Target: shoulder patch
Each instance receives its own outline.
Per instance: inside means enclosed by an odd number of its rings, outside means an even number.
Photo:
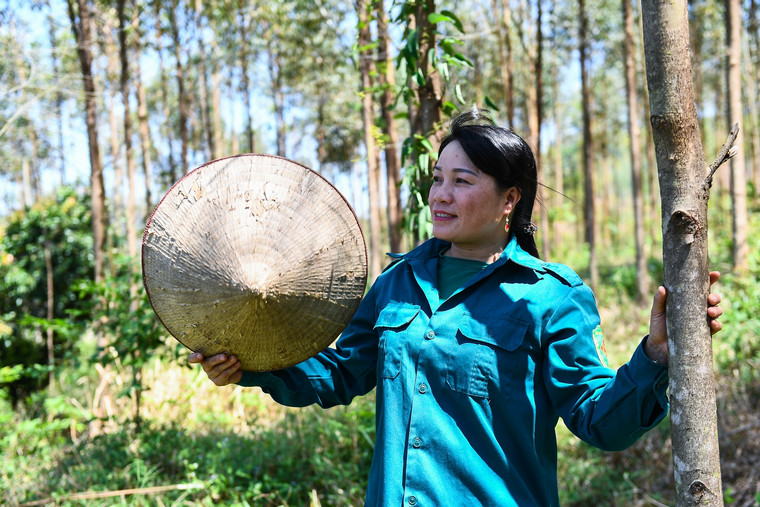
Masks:
[[[581,285],[584,283],[583,281],[577,273],[567,266],[563,264],[544,262],[544,269],[551,274],[567,285],[573,287]]]
[[[597,354],[601,362],[604,366],[609,368],[609,361],[607,356],[606,347],[603,334],[601,328],[601,326],[597,326],[592,332],[592,336],[595,346]]]

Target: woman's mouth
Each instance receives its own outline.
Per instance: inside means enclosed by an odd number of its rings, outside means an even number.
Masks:
[[[456,215],[440,211],[435,211],[433,214],[433,220],[436,221],[447,221],[452,220],[456,218]]]

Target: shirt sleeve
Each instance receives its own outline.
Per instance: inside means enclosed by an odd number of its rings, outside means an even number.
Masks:
[[[371,289],[362,300],[355,315],[338,340],[335,347],[326,349],[315,356],[289,368],[271,372],[244,372],[238,384],[242,386],[259,386],[266,393],[270,394],[275,401],[286,406],[302,406],[317,404],[325,408],[341,404],[348,404],[355,396],[364,395],[374,388],[377,381],[376,376],[378,352],[378,337],[374,330],[375,316],[374,294]]]
[[[668,381],[666,368],[650,360],[645,354],[642,341],[628,362],[615,371],[608,367],[601,343],[600,320],[593,294],[585,284],[572,288],[549,320],[545,329],[548,335],[543,373],[548,392],[557,413],[574,434],[591,445],[606,450],[621,450],[628,447],[662,420],[669,408],[666,393]]]

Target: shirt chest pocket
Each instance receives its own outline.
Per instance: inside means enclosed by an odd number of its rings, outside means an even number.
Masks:
[[[466,318],[460,323],[456,337],[456,341],[447,357],[446,384],[450,389],[479,398],[489,398],[489,384],[500,391],[500,399],[509,395],[511,380],[523,370],[518,367],[519,347],[523,343],[528,327],[528,323],[515,319],[507,318],[491,321],[477,321],[470,318]]]
[[[400,373],[405,336],[409,327],[420,311],[419,307],[413,305],[398,304],[387,306],[381,311],[374,326],[379,338],[378,370],[383,378],[393,379]]]

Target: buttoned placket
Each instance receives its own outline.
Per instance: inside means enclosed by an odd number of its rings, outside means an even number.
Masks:
[[[414,385],[412,393],[412,400],[408,438],[407,471],[417,469],[416,461],[423,458],[425,451],[425,439],[430,437],[428,433],[430,429],[425,427],[425,416],[427,403],[431,395],[431,386],[426,376],[425,364],[429,359],[430,350],[436,338],[435,330],[428,328],[424,333],[418,343],[419,348],[414,377]],[[411,506],[419,504],[422,491],[418,491],[415,482],[425,479],[415,476],[413,472],[410,477],[408,474],[406,483],[408,487],[405,493],[406,504]]]

